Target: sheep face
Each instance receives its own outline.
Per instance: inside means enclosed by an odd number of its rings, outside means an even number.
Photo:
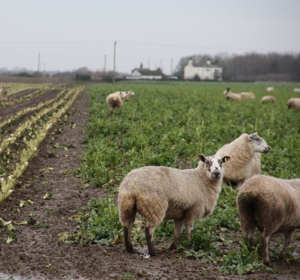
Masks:
[[[199,155],[199,159],[204,163],[205,163],[207,177],[213,180],[218,180],[223,177],[223,172],[222,165],[223,163],[228,161],[230,158],[229,156],[225,156],[221,158],[217,158],[212,156],[208,157],[206,157],[203,155]]]
[[[248,136],[248,141],[252,142],[252,143],[254,146],[254,151],[257,152],[266,154],[267,153],[270,151],[270,148],[264,139],[257,135],[259,134],[255,133]]]

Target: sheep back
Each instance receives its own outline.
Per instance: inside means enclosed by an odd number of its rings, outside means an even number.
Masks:
[[[296,109],[300,110],[300,98],[290,98],[287,103],[287,107],[290,109]]]
[[[215,206],[216,201],[211,201],[210,196],[210,192],[206,191],[205,187],[201,188],[201,184],[207,185],[200,174],[192,169],[180,170],[162,166],[158,167],[154,166],[148,166],[133,170],[125,177],[120,186],[118,199],[119,201],[120,213],[124,212],[122,210],[127,203],[126,201],[132,201],[128,204],[135,202],[137,211],[148,221],[153,221],[148,225],[155,224],[159,224],[164,219],[180,219],[185,211],[195,209],[197,213],[195,218],[199,218],[204,216],[210,214]],[[216,190],[218,193],[221,187],[219,183]],[[122,215],[119,220],[123,220]]]
[[[261,103],[272,102],[270,103],[275,103],[276,101],[275,97],[273,96],[263,96],[261,99]]]

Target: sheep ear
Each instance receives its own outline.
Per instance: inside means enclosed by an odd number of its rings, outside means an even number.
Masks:
[[[224,163],[225,161],[225,163],[231,158],[228,156],[224,156],[222,159],[222,163]]]
[[[258,134],[257,132],[254,133],[248,136],[249,141],[254,140],[258,140],[259,139]]]
[[[201,161],[205,163],[206,161],[206,157],[203,155],[199,154],[198,156]]]

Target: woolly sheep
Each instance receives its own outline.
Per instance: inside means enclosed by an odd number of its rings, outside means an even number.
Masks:
[[[242,185],[244,181],[252,176],[261,172],[261,153],[268,153],[270,150],[270,148],[264,139],[256,133],[250,135],[245,133],[233,141],[221,147],[216,153],[216,157],[221,157],[227,155],[231,158],[230,162],[224,166],[224,174],[223,179],[225,183],[235,185],[237,189]]]
[[[222,164],[231,158],[227,156],[221,157],[199,155],[198,168],[181,170],[173,168],[161,166],[147,166],[132,170],[124,179],[119,187],[118,202],[120,221],[124,227],[124,234],[126,249],[130,254],[134,252],[131,240],[131,230],[137,212],[141,214],[146,220],[145,231],[150,256],[155,256],[153,241],[154,231],[163,220],[174,220],[174,239],[170,247],[171,250],[176,249],[178,240],[185,224],[187,233],[187,239],[190,240],[190,235],[194,224],[194,220],[202,218],[211,214],[215,207],[221,187],[223,172]]]
[[[125,100],[128,100],[134,95],[136,94],[132,91],[128,91],[126,94]]]
[[[237,202],[237,206],[241,224],[242,231],[247,234],[250,246],[255,246],[254,235],[256,226],[261,233],[262,242],[263,260],[266,265],[270,264],[269,254],[268,253],[268,242],[271,235],[275,233],[283,233],[285,240],[283,247],[279,255],[282,260],[285,256],[288,245],[290,244],[293,230],[300,227],[300,179],[286,180],[264,175],[256,175],[246,181],[240,189],[238,193]]]
[[[268,92],[274,92],[274,87],[267,87],[266,90]]]
[[[300,98],[290,98],[287,103],[287,107],[290,109],[296,109],[300,110]]]
[[[263,96],[261,99],[261,103],[265,103],[269,102],[274,103],[276,102],[276,100],[274,96]]]
[[[294,88],[294,90],[292,91],[296,92],[300,92],[300,88]]]
[[[11,87],[2,87],[2,89],[0,91],[0,101],[6,101],[7,99],[7,95],[10,88]]]
[[[241,99],[241,96],[239,94],[233,93],[231,92],[230,88],[227,88],[225,92],[224,90],[224,94],[226,95],[226,99],[228,100],[232,100],[237,101]]]
[[[246,99],[255,99],[255,97],[254,93],[250,92],[242,92],[241,94],[240,92],[241,98]]]
[[[106,99],[106,103],[107,103],[110,114],[113,113],[115,108],[121,108],[126,97],[126,92],[117,91],[119,92],[115,92],[108,95]]]

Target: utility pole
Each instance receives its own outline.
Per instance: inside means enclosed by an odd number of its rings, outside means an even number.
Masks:
[[[114,62],[113,77],[113,85],[115,83],[115,79],[116,69],[116,46],[117,42],[115,40],[114,45]]]
[[[172,75],[173,71],[173,58],[171,58],[171,71],[170,75]]]
[[[40,52],[38,55],[38,74],[40,71]]]
[[[104,55],[104,74],[106,71],[106,55]]]
[[[148,58],[148,69],[150,69],[150,58]]]

